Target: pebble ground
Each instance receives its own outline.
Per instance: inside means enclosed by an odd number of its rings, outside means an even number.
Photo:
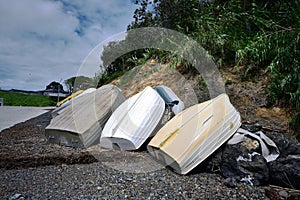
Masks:
[[[12,199],[19,196],[19,199],[245,199],[268,199],[264,188],[251,186],[244,183],[239,183],[233,188],[224,185],[224,179],[217,174],[203,173],[185,176],[179,175],[166,169],[161,169],[157,171],[146,173],[130,173],[124,172],[108,167],[104,163],[98,162],[99,163],[52,166],[47,166],[34,168],[7,170],[0,170],[0,182],[1,186],[0,195],[3,199]]]

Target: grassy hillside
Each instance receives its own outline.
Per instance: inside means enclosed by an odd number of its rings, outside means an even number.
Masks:
[[[4,105],[7,106],[36,106],[40,107],[47,106],[53,106],[56,104],[55,100],[41,95],[31,94],[24,94],[12,92],[6,92],[0,91],[0,98],[4,98]]]

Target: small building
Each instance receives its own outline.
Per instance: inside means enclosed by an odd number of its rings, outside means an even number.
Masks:
[[[48,91],[44,91],[43,95],[45,96],[52,97],[63,97],[64,98],[68,96],[70,94],[66,92],[60,92]]]

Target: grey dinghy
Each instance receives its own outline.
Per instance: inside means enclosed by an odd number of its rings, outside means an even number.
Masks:
[[[171,110],[175,115],[182,111],[184,108],[184,104],[171,89],[166,86],[162,85],[158,86],[157,86],[154,88],[163,99],[164,100],[167,107],[167,108]]]
[[[61,111],[62,113],[62,110],[71,104],[73,100],[81,96],[95,91],[97,89],[95,88],[91,88],[87,89],[75,96],[63,103],[58,107],[52,111],[51,116],[52,114],[52,118],[53,118],[60,114]],[[74,94],[76,94],[75,92]],[[70,96],[72,96],[71,94]],[[68,96],[67,98],[69,98]]]
[[[186,174],[203,161],[229,139],[237,130],[241,126],[240,115],[230,102],[229,98],[226,94],[222,94],[217,97],[208,101],[192,106],[177,115],[173,118],[163,127],[157,133],[150,142],[147,147],[150,154],[166,166],[173,168],[175,172],[182,174]]]
[[[152,88],[148,86],[142,91],[126,100],[123,104],[118,107],[109,119],[106,124],[104,128],[101,136],[100,143],[101,147],[110,149],[129,150],[135,150],[139,148],[148,138],[152,136],[162,117],[165,109],[165,103],[156,91]]]
[[[45,133],[48,142],[53,143],[60,144],[73,147],[88,147],[94,144],[99,143],[99,139],[104,125],[113,112],[121,103],[125,101],[124,97],[121,93],[119,88],[113,85],[106,85],[101,87],[96,90],[84,94],[79,96],[71,101],[70,105],[66,106],[66,107],[59,111],[58,115],[53,118],[50,123],[46,128]]]

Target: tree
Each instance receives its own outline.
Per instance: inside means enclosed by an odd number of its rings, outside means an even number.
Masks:
[[[153,8],[157,5],[154,5],[158,2],[156,0],[152,1],[153,0],[136,0],[135,4],[139,5],[140,7],[136,9],[133,16],[134,20],[128,27],[127,30],[136,28],[141,27],[155,26],[156,19],[153,12]]]
[[[64,81],[64,82],[67,86],[69,92],[71,93],[75,92],[79,90],[84,90],[88,88],[95,87],[97,86],[96,80],[93,78],[91,78],[83,76],[74,76]]]
[[[137,64],[136,60],[140,58],[143,58],[146,51],[147,50],[141,49],[140,49],[128,52],[130,48],[131,48],[133,44],[129,41],[133,41],[135,40],[130,37],[134,37],[129,32],[128,34],[124,40],[118,42],[114,41],[110,42],[107,46],[105,46],[100,58],[103,64],[104,65],[100,66],[101,70],[106,76],[110,76],[114,73],[120,71],[125,71],[130,69],[136,66]]]
[[[64,82],[67,87],[67,89],[69,93],[73,93],[73,90],[76,77],[72,77],[70,78],[65,80]]]
[[[158,26],[168,28],[179,31],[193,37],[197,41],[213,56],[215,61],[221,66],[236,66],[241,65],[245,66],[245,72],[241,72],[242,76],[257,72],[259,68],[265,69],[271,72],[272,80],[269,86],[269,99],[271,103],[282,101],[288,103],[296,108],[298,113],[292,121],[299,126],[300,122],[300,50],[300,4],[299,0],[280,0],[276,1],[264,0],[214,0],[210,1],[188,0],[137,0],[136,3],[139,7],[134,14],[134,20],[128,27],[128,29],[147,26]],[[251,73],[247,73],[253,68]],[[255,66],[254,68],[250,67],[246,66]]]
[[[167,28],[179,31],[188,34],[194,32],[197,28],[197,21],[200,16],[200,9],[206,4],[198,0],[137,0],[135,3],[140,6],[134,13],[134,20],[128,27],[128,29],[131,29],[139,27],[156,26]]]
[[[53,81],[48,85],[47,84],[46,89],[47,91],[56,92],[64,92],[63,87],[59,82]]]
[[[201,44],[210,54],[219,66],[235,67],[241,65],[245,66],[244,71],[240,71],[242,77],[247,78],[256,73],[261,69],[270,72],[272,78],[269,87],[269,100],[270,104],[282,101],[288,103],[296,109],[297,113],[296,117],[292,121],[296,124],[300,124],[300,42],[300,4],[299,0],[280,0],[276,1],[264,0],[213,0],[209,1],[201,0],[136,0],[136,4],[140,7],[133,13],[134,21],[128,26],[128,30],[136,28],[151,26],[163,27],[179,31],[188,35]],[[122,55],[116,60],[112,53],[120,51],[126,46],[126,40],[133,41],[135,36],[128,34],[124,41],[110,43],[104,50],[102,56],[105,70],[109,76],[116,71],[121,71],[125,66],[130,66],[130,62],[142,57],[157,56],[167,57],[165,53],[141,50],[135,51]],[[171,59],[179,59],[176,57],[167,55]],[[146,52],[149,56],[143,56]]]

